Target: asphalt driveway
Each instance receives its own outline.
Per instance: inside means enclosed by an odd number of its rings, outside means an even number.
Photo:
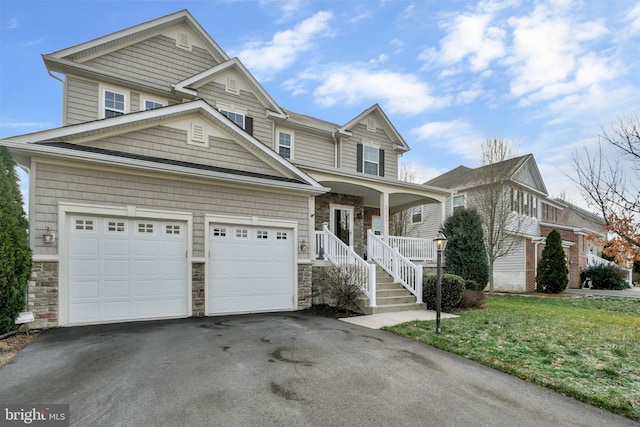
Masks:
[[[54,329],[46,331],[0,371],[0,402],[27,404],[70,403],[71,424],[79,426],[360,426],[634,426],[638,424],[458,357],[383,331],[369,329],[339,321],[300,313],[278,313]]]

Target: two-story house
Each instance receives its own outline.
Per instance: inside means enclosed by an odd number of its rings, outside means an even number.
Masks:
[[[48,72],[62,83],[62,127],[1,139],[29,176],[30,239],[33,250],[33,278],[28,287],[28,308],[36,315],[36,327],[43,327],[252,312],[298,310],[311,306],[314,282],[326,264],[357,264],[362,271],[362,286],[373,308],[384,299],[375,289],[382,273],[371,267],[371,259],[388,260],[389,215],[414,205],[441,206],[450,192],[397,180],[398,157],[410,149],[378,104],[340,125],[284,109],[271,97],[238,58],[230,58],[189,13],[185,10],[42,56]],[[397,257],[394,264],[377,261],[410,291],[414,304],[421,302],[417,271],[412,278],[397,272]],[[405,246],[429,248],[428,243],[404,240]]]
[[[504,198],[510,220],[507,225],[509,237],[502,246],[508,249],[507,253],[497,259],[494,266],[494,287],[495,291],[520,293],[534,291],[537,263],[541,255],[546,236],[554,229],[561,233],[569,270],[569,287],[580,288],[580,272],[587,267],[587,254],[596,250],[588,236],[594,235],[604,237],[602,228],[597,226],[600,219],[580,210],[582,221],[578,221],[573,213],[577,213],[579,209],[549,196],[533,155],[529,154],[478,168],[460,166],[425,183],[429,185],[450,189],[452,193],[445,203],[444,217],[441,210],[428,205],[412,207],[413,237],[432,236],[445,219],[457,209],[475,207],[483,214],[479,201],[486,183],[485,177],[499,174],[502,191],[506,193]],[[567,210],[567,218],[562,214]]]

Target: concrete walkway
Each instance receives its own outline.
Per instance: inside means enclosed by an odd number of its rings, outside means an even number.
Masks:
[[[372,329],[380,329],[386,326],[391,326],[412,321],[436,320],[436,312],[429,310],[412,310],[408,311],[394,312],[360,316],[338,319],[340,320],[349,323]],[[441,319],[454,318],[459,316],[446,313],[441,313]]]

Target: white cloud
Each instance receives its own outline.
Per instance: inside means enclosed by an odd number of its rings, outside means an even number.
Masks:
[[[8,23],[2,27],[5,30],[11,30],[17,28],[19,24],[18,20],[16,17],[12,17],[14,18],[9,19]]]
[[[441,147],[452,153],[460,155],[467,160],[479,163],[481,159],[481,151],[480,147],[485,138],[470,123],[460,120],[455,120],[451,121],[443,121],[427,123],[410,131],[419,141],[432,141],[434,146]]]
[[[373,70],[370,64],[361,64],[357,63],[346,65],[339,64],[326,67],[322,70],[315,69],[311,72],[301,74],[300,78],[304,80],[312,80],[322,82],[313,92],[316,103],[325,107],[330,107],[339,103],[354,105],[364,102],[380,102],[390,113],[402,113],[413,115],[435,108],[447,105],[450,100],[443,98],[439,98],[433,95],[430,86],[413,74],[403,73],[387,70]],[[378,62],[374,61],[374,65]]]
[[[519,97],[542,91],[537,97],[541,99],[550,99],[567,91],[570,87],[558,84],[570,82],[574,89],[582,86],[576,80],[576,74],[584,77],[587,72],[581,69],[589,63],[607,63],[607,58],[598,58],[588,51],[588,42],[598,39],[608,32],[602,23],[595,21],[578,22],[568,15],[564,16],[556,9],[551,9],[544,5],[538,5],[531,15],[509,19],[509,23],[513,28],[513,39],[512,56],[504,62],[509,66],[513,76],[510,86],[512,96]],[[552,93],[554,89],[558,90],[557,94]]]
[[[498,27],[489,25],[493,16],[489,14],[465,14],[456,16],[452,22],[442,24],[449,33],[441,40],[439,51],[432,48],[423,51],[417,59],[424,60],[431,64],[435,63],[441,66],[450,66],[458,63],[467,57],[471,70],[476,73],[485,69],[495,60],[505,55],[504,41],[505,31]]]
[[[630,29],[632,34],[640,34],[640,2],[639,2],[627,11],[626,16],[629,23]]]
[[[286,69],[296,61],[300,53],[311,50],[319,37],[327,37],[331,35],[331,30],[329,23],[333,16],[331,12],[322,11],[296,25],[294,28],[275,33],[271,40],[267,42],[258,41],[249,43],[233,55],[239,57],[251,72],[255,74],[260,80],[268,80],[281,71]]]

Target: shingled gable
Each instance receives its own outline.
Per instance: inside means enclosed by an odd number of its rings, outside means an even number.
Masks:
[[[461,191],[476,187],[482,183],[482,177],[491,169],[499,168],[504,172],[505,180],[510,180],[540,193],[546,195],[547,191],[534,158],[532,154],[528,154],[477,168],[469,168],[464,166],[460,166],[435,178],[425,182],[424,185],[427,185],[454,190]]]
[[[197,89],[210,82],[218,80],[222,76],[231,73],[242,81],[266,109],[271,113],[284,118],[286,114],[246,68],[242,62],[236,57],[200,73],[190,78],[180,82],[173,87],[175,91],[196,97],[198,96]]]
[[[58,128],[5,139],[2,143],[26,156],[35,155],[70,159],[95,163],[104,163],[126,167],[226,180],[234,182],[247,181],[262,185],[274,185],[280,187],[307,191],[313,194],[320,194],[329,191],[308,175],[276,154],[246,132],[230,123],[227,118],[203,100],[134,113],[112,118]],[[187,162],[104,149],[97,147],[82,146],[83,142],[163,125],[194,114],[198,114],[213,124],[230,138],[273,169],[273,174],[262,174],[211,166],[203,163]]]
[[[223,63],[230,58],[192,16],[186,9],[178,12],[153,20],[68,48],[48,54],[42,56],[48,71],[64,73],[70,72],[75,75],[82,77],[94,78],[99,75],[102,81],[117,84],[124,84],[128,87],[134,87],[152,93],[170,97],[173,89],[168,85],[155,84],[146,79],[120,75],[119,73],[99,68],[88,63],[94,59],[117,51],[160,35],[184,29],[187,36],[197,40],[198,45],[205,49],[211,58],[213,63]]]
[[[374,104],[374,105],[365,110],[342,127],[338,129],[338,132],[343,133],[349,133],[356,125],[365,121],[369,117],[373,118],[375,122],[381,124],[388,136],[397,147],[393,151],[406,152],[410,150],[408,145],[378,104]]]

